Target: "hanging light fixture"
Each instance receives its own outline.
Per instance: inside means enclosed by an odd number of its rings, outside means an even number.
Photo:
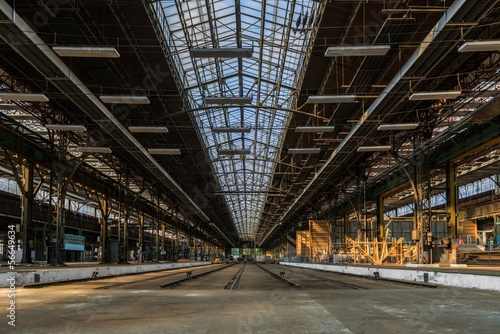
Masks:
[[[460,95],[463,93],[460,91],[435,91],[433,92],[425,92],[413,93],[409,98],[410,101],[429,100],[451,99],[455,99]]]
[[[232,104],[239,105],[250,104],[252,101],[252,96],[248,96],[250,97],[205,97],[204,99],[205,103],[210,104]]]
[[[357,151],[360,152],[374,152],[385,151],[389,151],[391,148],[391,146],[387,145],[382,145],[380,146],[362,146],[358,147]]]
[[[23,93],[11,92],[13,93],[5,92],[0,92],[0,99],[5,100],[13,100],[31,102],[48,102],[49,100],[46,95],[42,94],[30,93]]]
[[[355,102],[357,96],[355,95],[321,95],[317,96],[309,96],[306,102],[306,103],[310,104],[313,103],[344,103]]]
[[[253,48],[194,48],[189,50],[192,57],[199,58],[242,58],[251,57],[253,53]]]
[[[158,127],[154,126],[129,126],[128,129],[130,132],[135,133],[167,133],[169,132],[167,127],[163,127],[159,126]]]
[[[81,131],[79,132],[87,131],[87,129],[82,125],[61,124],[46,124],[45,127],[50,130],[59,131]]]
[[[148,149],[149,154],[166,155],[180,155],[181,153],[180,149],[162,149],[159,148],[155,149]]]
[[[118,104],[150,104],[148,97],[144,96],[121,96],[117,95],[119,96],[100,96],[100,98],[103,103]]]
[[[80,57],[103,58],[118,58],[121,56],[114,47],[104,47],[82,46],[54,46],[52,49],[56,54],[62,57]]]
[[[458,49],[458,52],[486,52],[490,51],[495,52],[493,51],[499,52],[500,50],[500,40],[484,40],[480,41],[471,41],[463,43]]]
[[[418,127],[419,125],[419,123],[402,123],[398,124],[382,124],[378,126],[377,130],[383,131],[400,130],[412,130]]]
[[[321,149],[319,148],[289,148],[288,150],[288,154],[315,154],[320,153]]]
[[[325,53],[325,57],[344,56],[384,56],[390,49],[390,45],[343,45],[341,46],[336,46],[328,47]]]
[[[332,132],[335,130],[335,126],[299,126],[295,128],[295,132]]]

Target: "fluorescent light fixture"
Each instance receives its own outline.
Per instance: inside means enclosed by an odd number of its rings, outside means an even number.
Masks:
[[[291,148],[289,149],[288,150],[288,154],[315,154],[320,153],[321,149],[319,148]]]
[[[402,123],[398,124],[382,124],[378,126],[377,130],[385,131],[396,130],[412,130],[418,127],[419,125],[419,123]]]
[[[335,128],[334,126],[300,126],[295,128],[295,132],[333,132]]]
[[[246,155],[250,154],[250,150],[248,149],[225,149],[221,150],[218,150],[218,154],[221,155],[240,155],[238,154]]]
[[[210,104],[233,104],[240,105],[249,104],[253,101],[251,96],[249,97],[208,97],[204,98],[205,103]]]
[[[500,51],[500,40],[485,40],[481,41],[474,41],[466,42],[463,44],[458,48],[458,52],[477,52],[496,51]]]
[[[50,130],[61,131],[86,131],[87,129],[82,125],[59,124],[46,124],[45,127]]]
[[[253,53],[253,48],[194,48],[190,50],[191,57],[202,58],[240,58],[251,57]]]
[[[20,101],[37,102],[48,102],[49,100],[44,94],[24,93],[16,93],[0,92],[0,98],[3,100],[16,100]]]
[[[0,103],[0,110],[22,110],[22,107],[16,104],[6,103]]]
[[[51,49],[58,55],[64,57],[81,57],[104,58],[118,58],[121,56],[114,47],[102,47],[80,46],[55,46]]]
[[[356,96],[357,95],[325,95],[321,96],[309,96],[306,102],[307,103],[342,103],[355,102]]]
[[[149,154],[166,155],[180,155],[181,153],[180,149],[148,149]]]
[[[83,153],[110,153],[112,152],[110,148],[106,147],[77,147],[76,150]]]
[[[325,57],[344,56],[384,56],[390,49],[390,45],[352,45],[350,46],[338,46],[328,47],[325,53]]]
[[[372,152],[385,151],[389,151],[391,148],[390,144],[386,146],[362,146],[358,147],[357,151],[360,152]]]
[[[103,103],[124,104],[150,104],[148,97],[144,96],[100,96],[100,98]]]
[[[29,114],[5,114],[8,116],[14,119],[19,120],[34,120],[38,119],[33,115]]]
[[[250,127],[221,127],[217,128],[213,128],[212,131],[214,133],[248,133],[252,130],[251,129]]]
[[[167,128],[168,127],[163,127],[159,126],[155,127],[156,126],[129,126],[128,129],[130,132],[135,133],[167,133],[169,132]]]
[[[416,93],[412,94],[409,98],[410,101],[428,100],[449,99],[456,99],[463,92],[459,91],[435,91],[433,92],[424,92]]]

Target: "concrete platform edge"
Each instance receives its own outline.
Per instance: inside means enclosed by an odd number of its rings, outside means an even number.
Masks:
[[[375,276],[375,272],[378,272],[379,277],[383,278],[407,281],[420,282],[424,282],[424,274],[427,274],[428,279],[428,283],[441,285],[475,289],[486,290],[500,291],[500,276],[490,276],[482,274],[449,273],[440,271],[430,270],[417,270],[389,268],[376,268],[352,266],[340,265],[330,265],[315,263],[306,263],[280,262],[281,265],[290,266],[335,272],[363,276]]]
[[[0,288],[12,286],[12,282],[11,278],[15,276],[15,286],[19,287],[28,284],[35,283],[35,275],[39,275],[39,283],[63,282],[77,280],[92,279],[96,274],[98,278],[144,273],[165,270],[208,265],[212,262],[187,262],[183,263],[169,263],[147,264],[138,265],[134,264],[128,265],[112,265],[108,266],[104,265],[85,268],[69,268],[54,270],[50,270],[50,268],[38,269],[30,271],[0,273]]]

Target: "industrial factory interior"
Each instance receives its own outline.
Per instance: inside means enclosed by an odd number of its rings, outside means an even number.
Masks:
[[[1,333],[498,333],[500,324],[500,0],[0,0],[0,285]]]

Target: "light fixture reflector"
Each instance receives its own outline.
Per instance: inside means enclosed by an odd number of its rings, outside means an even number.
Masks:
[[[383,131],[400,130],[411,130],[416,129],[419,125],[419,123],[402,123],[398,124],[382,124],[378,126],[377,130]]]
[[[0,92],[0,98],[3,100],[14,100],[32,102],[48,102],[49,100],[44,94],[26,93],[18,93]]]
[[[110,148],[106,147],[77,147],[76,150],[83,153],[110,153],[112,152]]]
[[[167,127],[157,126],[129,126],[128,129],[130,132],[135,133],[167,133],[169,132]]]
[[[309,96],[306,102],[306,103],[310,104],[311,103],[344,103],[355,102],[356,98],[356,95],[322,95],[317,96]]]
[[[80,132],[87,131],[87,130],[84,125],[80,125],[60,124],[46,124],[45,127],[50,130],[61,131],[82,131]]]
[[[34,120],[38,119],[33,115],[29,114],[8,114],[6,115],[14,119],[19,120]]]
[[[213,128],[212,131],[214,133],[247,133],[251,132],[251,128],[249,127],[220,127],[216,128]]]
[[[22,110],[21,106],[17,105],[18,104],[6,103],[0,103],[0,110]]]
[[[181,153],[180,149],[162,149],[158,148],[156,149],[148,149],[148,151],[150,154],[163,155],[180,155]]]
[[[425,92],[413,93],[409,98],[410,101],[429,100],[450,99],[456,99],[463,92],[459,91],[436,91],[432,92]]]
[[[218,150],[218,154],[221,155],[246,155],[250,154],[250,150],[248,149],[225,149],[221,150]]]
[[[242,58],[251,57],[253,53],[253,48],[194,48],[190,50],[191,57],[202,58]]]
[[[320,153],[321,149],[319,148],[289,148],[288,150],[288,154],[315,154]]]
[[[249,104],[253,101],[251,96],[249,97],[207,97],[204,99],[205,103],[210,104],[231,104],[240,105]]]
[[[103,103],[118,104],[150,104],[148,97],[144,96],[100,96],[100,98]]]
[[[477,52],[500,51],[500,40],[484,40],[480,41],[472,41],[463,43],[458,49],[458,52]]]
[[[340,46],[336,46],[328,47],[325,53],[325,57],[344,56],[385,56],[390,49],[390,45],[342,45]]]
[[[358,147],[357,151],[360,152],[375,152],[384,151],[388,151],[392,148],[391,147],[390,145],[382,145],[380,146],[362,146]]]
[[[295,132],[333,132],[335,128],[334,126],[299,126],[295,128]]]
[[[56,54],[62,57],[79,57],[102,58],[119,58],[120,56],[117,50],[113,47],[103,47],[81,46],[54,46],[52,49]]]

